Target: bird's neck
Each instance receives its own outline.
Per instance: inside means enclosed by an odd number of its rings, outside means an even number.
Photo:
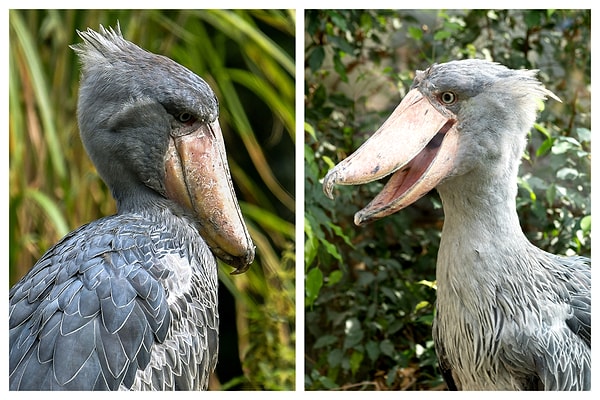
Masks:
[[[467,174],[441,185],[438,189],[443,205],[445,218],[444,231],[450,230],[452,234],[472,232],[480,234],[489,233],[496,239],[498,234],[514,236],[520,236],[521,230],[516,209],[516,200],[517,188],[516,177],[483,177]]]
[[[438,287],[448,282],[463,282],[468,281],[477,286],[493,284],[493,280],[499,273],[498,268],[511,271],[514,254],[527,251],[531,245],[523,233],[519,221],[516,209],[516,194],[517,188],[516,171],[507,171],[510,173],[496,176],[472,173],[457,177],[438,187],[444,210],[445,217],[437,265]]]
[[[141,211],[155,208],[160,202],[160,195],[146,186],[132,179],[124,182],[108,182],[112,194],[117,204],[118,213],[128,213]]]
[[[140,183],[141,184],[129,184],[126,188],[122,186],[117,188],[113,187],[111,188],[113,196],[117,204],[117,214],[138,214],[155,221],[169,219],[173,217],[183,217],[193,221],[191,215],[174,202],[166,198],[152,189]]]

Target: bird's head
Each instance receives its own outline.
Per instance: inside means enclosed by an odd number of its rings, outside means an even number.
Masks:
[[[90,29],[78,33],[84,42],[71,46],[81,59],[82,68],[78,107],[78,118],[81,137],[85,147],[100,175],[110,188],[121,212],[143,207],[146,199],[159,195],[174,201],[193,213],[202,236],[214,253],[225,262],[237,268],[235,272],[244,272],[254,257],[254,246],[246,228],[232,185],[222,134],[218,121],[219,107],[215,94],[206,82],[188,69],[166,57],[151,53],[124,39],[118,25],[116,29],[100,27],[98,33]]]
[[[381,127],[356,151],[328,172],[323,183],[325,193],[332,198],[334,184],[351,185],[368,183],[392,175],[383,190],[364,208],[355,215],[355,224],[360,225],[393,213],[413,203],[432,189],[466,174],[512,174],[524,148],[526,133],[534,123],[540,100],[548,96],[558,99],[535,78],[535,71],[509,69],[497,63],[475,59],[436,64],[424,71],[417,71],[411,90]]]

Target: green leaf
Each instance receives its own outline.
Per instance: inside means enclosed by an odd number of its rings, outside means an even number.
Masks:
[[[330,15],[332,21],[340,30],[345,31],[348,29],[347,26],[346,18],[337,12],[331,12]]]
[[[421,300],[415,307],[415,312],[417,312],[423,308],[425,308],[429,306],[431,304],[427,301],[425,300]]]
[[[382,353],[390,357],[393,357],[395,351],[395,347],[391,340],[387,339],[383,339],[385,340],[381,341],[379,347]]]
[[[334,367],[338,367],[341,363],[343,358],[344,352],[340,349],[332,349],[334,350],[330,351],[327,357],[327,360],[330,366],[336,368]]]
[[[343,276],[343,272],[339,270],[336,270],[331,272],[328,278],[328,282],[327,285],[330,286],[334,285],[339,282],[342,278]]]
[[[441,31],[437,31],[434,36],[434,40],[443,40],[448,38],[451,37],[452,33],[449,31],[443,30],[439,30]]]
[[[463,25],[457,21],[447,21],[445,22],[444,23],[444,28],[451,32],[454,32],[459,31],[463,29]]]
[[[540,25],[541,21],[541,12],[543,11],[539,11],[535,10],[536,11],[530,11],[525,13],[525,17],[524,19],[528,28],[537,27]]]
[[[346,54],[353,54],[355,49],[354,49],[353,45],[346,40],[345,37],[333,36],[331,37],[329,37],[329,38],[333,44],[337,47],[337,52],[335,53],[339,56]]]
[[[318,107],[323,107],[327,99],[327,91],[324,85],[318,84],[317,85],[315,92],[314,90],[313,97],[313,104]]]
[[[334,389],[338,388],[339,385],[337,384],[331,379],[327,377],[322,377],[321,382],[326,389]]]
[[[306,283],[305,287],[306,297],[306,305],[311,306],[317,298],[319,294],[321,288],[323,284],[323,274],[319,268],[312,268],[306,276]]]
[[[331,169],[335,166],[335,164],[331,158],[325,155],[321,157],[324,162],[326,163],[330,170]]]
[[[536,151],[536,156],[538,157],[542,156],[546,154],[551,150],[554,143],[554,139],[553,138],[549,138],[544,141]]]
[[[404,320],[399,318],[399,319],[394,320],[389,326],[386,331],[387,334],[392,335],[394,334],[405,327],[405,325]]]
[[[547,139],[551,139],[551,135],[550,134],[544,126],[538,123],[534,123],[534,128],[539,132],[543,134]]]
[[[359,271],[358,276],[358,280],[357,278],[356,284],[362,286],[367,286],[374,282],[375,280],[375,275],[372,273],[368,271]]]
[[[361,13],[360,18],[360,25],[362,29],[366,31],[370,31],[373,27],[373,20],[369,14],[367,13]]]
[[[565,180],[572,180],[576,179],[579,175],[578,171],[576,169],[568,167],[564,167],[557,171],[556,176],[558,179]]]
[[[318,239],[315,235],[311,224],[309,219],[305,215],[304,222],[304,230],[306,237],[304,246],[305,262],[305,266],[309,266],[312,262],[317,253],[318,245]]]
[[[486,15],[487,15],[488,18],[492,20],[497,20],[498,18],[498,17],[497,13],[493,10],[489,10]]]
[[[417,282],[420,284],[426,286],[435,290],[436,288],[437,290],[437,285],[436,281],[421,280]]]
[[[314,72],[318,70],[321,66],[323,62],[325,55],[325,51],[323,47],[322,46],[318,46],[313,49],[313,50],[308,57],[308,64],[310,69]]]
[[[527,190],[530,196],[531,201],[535,202],[537,198],[537,197],[533,189],[530,184],[527,180],[520,177],[517,178],[519,186]]]
[[[391,368],[387,375],[386,381],[386,385],[391,388],[393,384],[396,379],[398,372],[399,367],[400,366],[396,365],[395,366]]]
[[[417,319],[418,322],[421,323],[431,326],[433,322],[433,318],[434,318],[433,314],[428,314],[422,316]]]
[[[314,260],[318,252],[319,242],[318,238],[314,236],[311,236],[306,238],[304,246],[305,265],[310,266]]]
[[[582,230],[584,234],[588,234],[591,230],[591,217],[589,214],[581,219],[580,224]]]
[[[355,350],[352,354],[350,358],[350,363],[351,371],[354,376],[360,367],[361,364],[364,357],[364,353]]]
[[[338,340],[336,336],[332,335],[323,335],[318,338],[315,343],[313,347],[316,349],[329,346],[337,342]]]
[[[581,147],[580,143],[574,138],[561,136],[556,140],[552,149],[552,154],[563,154],[569,151],[580,149]]]
[[[380,353],[379,345],[378,342],[372,341],[368,341],[365,347],[367,354],[370,359],[374,361],[379,357]]]
[[[348,236],[344,234],[341,227],[330,222],[327,225],[332,229],[337,236],[343,239],[345,243],[349,245],[350,247],[354,247],[354,246]]]
[[[313,139],[315,141],[317,141],[315,130],[313,126],[309,123],[308,122],[304,122],[304,128],[305,132],[309,134]]]
[[[320,242],[323,246],[328,254],[329,254],[335,258],[339,261],[342,261],[342,257],[337,247],[333,244],[324,239],[320,239]]]
[[[590,142],[591,138],[591,130],[586,128],[580,127],[579,126],[576,130],[579,142]]]
[[[346,68],[341,59],[341,56],[337,53],[334,57],[334,67],[335,71],[339,74],[341,80],[345,82],[348,82],[348,78],[346,74]]]
[[[421,40],[423,36],[423,32],[420,28],[412,26],[409,26],[408,29],[408,33],[407,31],[408,36],[416,40]]]

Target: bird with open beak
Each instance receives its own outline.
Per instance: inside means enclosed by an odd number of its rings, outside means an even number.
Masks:
[[[332,198],[334,184],[349,185],[363,184],[391,175],[381,192],[364,208],[355,214],[355,224],[360,225],[388,215],[408,206],[435,187],[439,192],[445,216],[436,266],[437,292],[436,313],[433,323],[433,336],[441,370],[449,388],[468,390],[590,390],[591,383],[591,259],[584,257],[562,257],[545,252],[532,244],[522,232],[516,208],[518,165],[525,148],[527,134],[535,120],[541,101],[547,97],[558,99],[537,80],[534,71],[509,69],[499,64],[483,60],[463,60],[434,65],[416,74],[412,88],[385,123],[355,152],[328,172],[323,181],[324,192]]]

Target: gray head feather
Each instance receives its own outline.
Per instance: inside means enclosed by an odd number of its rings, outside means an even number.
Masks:
[[[184,110],[193,114],[197,119],[208,122],[216,120],[218,116],[218,101],[214,93],[205,81],[186,68],[166,57],[151,53],[123,38],[119,24],[117,24],[116,30],[110,27],[106,30],[101,24],[98,32],[89,28],[85,31],[78,31],[79,36],[83,39],[83,43],[70,46],[78,55],[82,63],[82,73],[80,98],[80,108],[85,105],[85,95],[101,96],[105,95],[115,103],[119,100],[126,101],[149,97],[158,101],[170,112],[180,110]]]
[[[78,33],[84,42],[71,46],[81,60],[82,66],[78,106],[78,120],[82,141],[89,155],[103,179],[111,189],[118,205],[130,197],[126,194],[135,189],[132,185],[142,183],[160,194],[164,194],[164,171],[163,164],[172,121],[183,113],[189,113],[200,121],[211,123],[218,119],[219,109],[215,94],[205,81],[189,70],[169,58],[149,52],[123,38],[120,27],[117,23],[116,29],[100,27],[98,32],[91,29]]]
[[[494,92],[502,91],[513,95],[532,96],[544,100],[547,96],[559,101],[558,97],[546,88],[542,84],[536,77],[538,70],[516,70],[510,69],[496,62],[478,59],[469,59],[448,62],[443,64],[435,64],[426,70],[417,72],[413,85],[429,92],[439,92],[458,89],[467,97],[472,97],[493,87]]]

